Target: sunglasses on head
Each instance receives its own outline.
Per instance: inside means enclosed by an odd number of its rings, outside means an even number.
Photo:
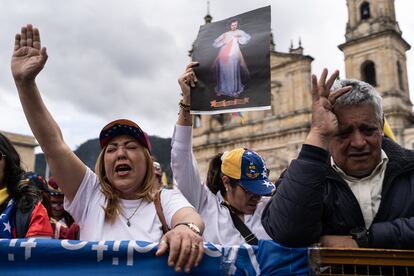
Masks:
[[[7,156],[1,152],[0,153],[0,161],[4,158]]]

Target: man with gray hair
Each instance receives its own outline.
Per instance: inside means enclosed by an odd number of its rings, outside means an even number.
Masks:
[[[336,70],[326,81],[328,72],[325,68],[319,80],[313,74],[312,79],[312,97],[313,107],[311,128],[297,159],[293,160],[278,182],[277,191],[263,212],[262,221],[264,228],[273,239],[284,245],[293,247],[306,246],[316,243],[326,247],[366,247],[389,248],[414,248],[414,153],[401,147],[383,135],[384,118],[381,103],[381,98],[372,86],[364,82],[356,80],[347,80],[335,81],[339,74]]]

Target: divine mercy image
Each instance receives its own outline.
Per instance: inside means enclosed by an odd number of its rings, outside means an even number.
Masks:
[[[235,15],[223,20],[206,24],[201,26],[196,40],[193,45],[192,58],[198,64],[194,69],[198,81],[195,86],[191,88],[191,114],[215,114],[270,109],[271,96],[270,91],[270,20],[270,5],[240,14]]]
[[[249,71],[241,50],[239,45],[245,45],[250,42],[251,37],[249,34],[239,28],[239,20],[235,19],[235,20],[230,21],[230,30],[222,34],[214,40],[213,47],[220,48],[219,52],[215,60],[214,65],[216,76],[216,82],[215,91],[218,96],[224,95],[233,97],[237,97],[240,93],[244,91],[244,87],[241,76],[242,70],[249,77]]]

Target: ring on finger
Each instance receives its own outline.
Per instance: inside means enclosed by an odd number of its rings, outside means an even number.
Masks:
[[[168,246],[168,244],[165,240],[161,240],[160,243],[160,245],[164,243],[164,244]]]
[[[199,249],[199,245],[197,244],[192,244],[191,247],[193,249]]]

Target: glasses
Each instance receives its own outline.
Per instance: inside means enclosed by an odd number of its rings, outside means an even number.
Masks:
[[[0,161],[4,158],[7,156],[1,152],[0,153]]]

